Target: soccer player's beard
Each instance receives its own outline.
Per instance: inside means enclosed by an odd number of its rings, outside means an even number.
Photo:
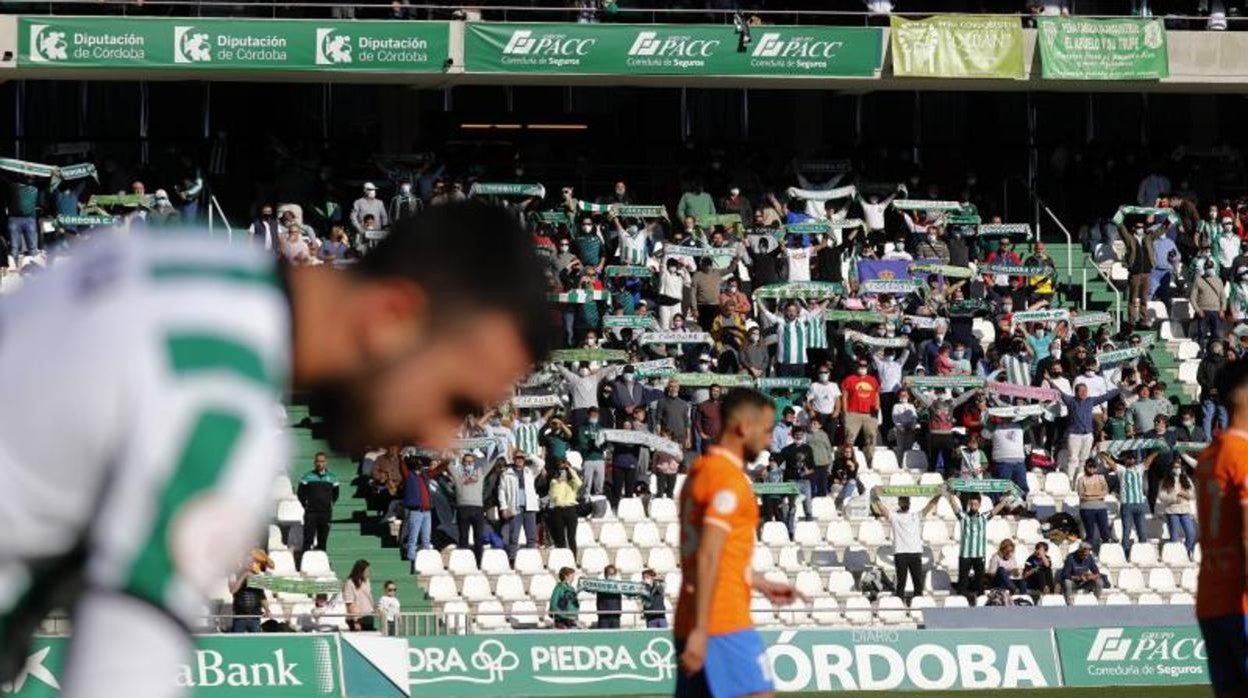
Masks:
[[[320,419],[320,424],[313,424],[314,436],[324,439],[332,450],[343,455],[357,455],[367,448],[388,446],[399,440],[376,433],[374,413],[377,408],[374,398],[374,387],[384,383],[392,361],[377,360],[368,362],[359,370],[351,374],[329,379],[311,387],[307,392],[310,417]]]

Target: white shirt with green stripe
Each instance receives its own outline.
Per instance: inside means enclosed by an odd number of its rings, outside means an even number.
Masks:
[[[516,449],[531,457],[540,458],[542,454],[539,442],[539,434],[545,423],[541,418],[528,422],[518,421],[512,426],[515,438]]]
[[[0,362],[11,367],[0,406],[0,480],[6,484],[0,503],[0,526],[6,541],[0,548],[0,569],[62,554],[85,542],[87,583],[92,589],[137,597],[188,621],[203,611],[200,592],[233,572],[270,517],[272,481],[289,466],[289,448],[277,406],[288,384],[291,327],[289,306],[272,257],[250,247],[231,247],[203,238],[166,233],[159,235],[87,242],[72,249],[72,256],[0,301]]]
[[[777,336],[777,362],[781,364],[805,364],[807,360],[806,350],[810,345],[811,321],[812,313],[805,309],[800,309],[796,317],[792,320],[781,314],[772,313],[760,304],[761,313],[770,323],[776,326]],[[826,348],[826,331],[823,344]]]
[[[961,525],[961,533],[959,551],[959,556],[963,558],[982,559],[986,557],[987,546],[986,531],[987,522],[993,515],[991,511],[974,513],[966,512],[959,510],[956,515]]]
[[[1132,467],[1118,466],[1117,471],[1119,478],[1121,494],[1120,503],[1124,505],[1131,504],[1146,504],[1145,493],[1145,468],[1138,464]]]

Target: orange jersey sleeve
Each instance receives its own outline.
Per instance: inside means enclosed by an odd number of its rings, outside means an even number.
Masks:
[[[697,553],[704,526],[720,527],[727,535],[714,583],[707,632],[711,635],[722,635],[751,627],[750,602],[753,548],[759,517],[759,510],[752,486],[740,465],[721,455],[713,454],[701,457],[694,465],[681,493],[681,537],[682,583],[677,607],[675,634],[678,638],[687,636],[696,621]]]
[[[1205,618],[1248,613],[1248,592],[1245,588],[1244,518],[1243,507],[1248,501],[1248,434],[1232,430],[1225,433],[1200,455],[1196,472],[1197,504],[1201,558],[1197,595],[1197,618]]]

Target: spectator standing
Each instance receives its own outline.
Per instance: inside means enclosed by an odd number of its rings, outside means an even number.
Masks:
[[[1201,361],[1197,369],[1197,382],[1200,387],[1200,398],[1203,420],[1202,424],[1205,438],[1200,440],[1212,438],[1215,426],[1220,430],[1226,430],[1228,418],[1227,410],[1221,399],[1221,392],[1217,383],[1217,375],[1227,363],[1224,346],[1220,339],[1210,343],[1208,353]]]
[[[404,479],[403,502],[406,513],[407,533],[404,558],[414,563],[418,545],[421,550],[431,549],[431,536],[433,512],[433,500],[430,475],[427,468],[422,466],[408,469]]]
[[[535,464],[530,464],[528,457],[522,452],[517,452],[511,466],[505,469],[500,477],[498,498],[499,502],[499,516],[505,527],[507,538],[507,552],[509,560],[514,564],[519,542],[519,536],[522,528],[525,535],[525,548],[537,548],[537,515],[540,508],[540,500],[537,490],[537,481],[543,477]]]
[[[397,595],[397,586],[395,580],[386,580],[383,584],[383,595],[377,602],[377,607],[382,623],[382,634],[388,636],[398,636],[397,627],[401,611],[401,605]]]
[[[896,457],[898,464],[904,467],[905,463],[904,455],[911,449],[917,440],[919,423],[917,409],[911,402],[911,394],[908,388],[900,388],[897,393],[897,401],[891,411],[893,427],[892,436],[896,449]]]
[[[664,582],[658,579],[656,572],[652,569],[645,569],[642,573],[642,581],[648,590],[642,600],[642,605],[647,629],[662,629],[668,627],[667,614],[667,608],[664,593]]]
[[[469,452],[461,455],[460,459],[451,463],[448,472],[455,487],[458,546],[465,549],[470,545],[469,537],[471,532],[471,544],[479,566],[482,557],[486,523],[484,512],[484,502],[486,478],[486,470],[479,461],[475,453]]]
[[[377,187],[371,182],[366,182],[363,186],[363,195],[354,201],[350,215],[350,220],[357,237],[362,237],[366,229],[365,217],[371,215],[375,219],[377,229],[385,229],[389,224],[389,217],[384,203],[377,198]]]
[[[591,370],[588,362],[584,362],[575,373],[560,365],[559,370],[566,382],[571,398],[571,418],[572,426],[576,427],[585,422],[592,408],[595,412],[598,407],[598,397],[600,384],[605,380],[609,380],[624,367],[618,366],[604,366],[596,370]]]
[[[831,371],[825,367],[820,367],[817,374],[817,380],[811,384],[806,397],[806,410],[812,421],[819,422],[825,432],[835,432],[836,420],[840,417],[842,405],[841,397],[842,393],[840,386],[835,382],[831,380]]]
[[[232,609],[231,633],[261,633],[261,618],[269,615],[267,599],[263,589],[252,587],[249,583],[250,577],[272,569],[275,565],[264,551],[257,549],[252,551],[244,568],[230,580],[230,589],[232,596]]]
[[[172,203],[166,190],[157,188],[148,216],[148,225],[153,228],[170,228],[177,227],[180,222],[180,212]]]
[[[1029,488],[1026,477],[1026,451],[1023,425],[1020,421],[1010,420],[1000,420],[991,431],[993,474],[994,478],[1011,480],[1019,489],[1024,497],[1028,494]]]
[[[399,192],[390,200],[389,211],[389,218],[393,224],[405,218],[414,216],[423,210],[423,201],[413,190],[412,183],[405,177],[399,180]]]
[[[786,302],[783,307],[783,315],[778,315],[769,311],[760,299],[756,304],[759,315],[776,327],[777,337],[776,372],[779,377],[804,377],[807,358],[807,348],[809,344],[809,312],[800,308],[796,302],[791,300]]]
[[[1145,524],[1148,512],[1147,497],[1147,470],[1160,451],[1153,451],[1142,463],[1138,462],[1135,451],[1125,451],[1121,454],[1119,463],[1107,453],[1101,453],[1102,457],[1117,474],[1119,485],[1120,513],[1122,525],[1122,544],[1128,557],[1133,543],[1132,528],[1140,542],[1147,542],[1147,536]]]
[[[709,398],[698,404],[694,411],[694,424],[695,432],[699,438],[703,450],[718,439],[722,429],[722,417],[721,413],[722,389],[720,385],[711,385],[709,391]]]
[[[650,451],[650,468],[656,479],[656,490],[652,495],[661,498],[674,499],[675,482],[683,460],[683,451],[680,457],[664,451]],[[665,428],[660,428],[660,436],[672,440],[672,434]]]
[[[772,358],[767,346],[762,339],[760,329],[756,326],[751,326],[747,333],[747,343],[741,355],[741,367],[747,371],[754,378],[769,376],[771,370]]]
[[[830,484],[831,468],[835,455],[833,446],[829,435],[819,420],[811,419],[807,440],[813,456],[813,467],[811,479],[811,497],[823,497],[830,495]],[[849,453],[852,457],[852,448]]]
[[[982,500],[978,494],[970,494],[965,505],[950,492],[949,498],[961,527],[959,543],[959,555],[957,588],[973,604],[984,586],[985,562],[987,546],[986,529],[988,521],[1012,502],[1009,496],[1002,498],[991,511],[982,512],[980,508]]]
[[[1081,464],[1091,457],[1094,429],[1093,409],[1099,405],[1109,401],[1118,396],[1120,390],[1116,388],[1096,397],[1090,397],[1088,383],[1076,383],[1074,396],[1062,391],[1062,385],[1047,379],[1048,387],[1058,390],[1059,397],[1069,410],[1069,419],[1067,433],[1068,460],[1066,470],[1068,476],[1076,473]]]
[[[353,631],[375,631],[374,606],[370,583],[370,562],[359,558],[354,564],[348,577],[344,582],[342,590],[342,599],[346,606],[348,628]]]
[[[858,360],[854,374],[845,378],[841,383],[842,407],[845,418],[846,443],[855,446],[860,433],[863,437],[863,449],[868,469],[872,466],[878,429],[878,416],[880,412],[880,399],[879,382],[875,377],[868,374],[868,366],[866,360]]]
[[[588,416],[585,422],[576,428],[575,442],[577,451],[582,455],[582,468],[585,492],[589,495],[603,495],[605,484],[605,447],[597,440],[601,430],[599,409],[595,406],[588,409]]]
[[[1169,475],[1162,480],[1158,488],[1157,503],[1161,512],[1166,518],[1170,542],[1178,542],[1181,533],[1189,558],[1193,558],[1196,541],[1196,533],[1193,512],[1193,505],[1195,498],[1195,488],[1191,479],[1184,473],[1182,465],[1176,462],[1171,467]]]
[[[340,489],[337,477],[327,470],[327,456],[325,452],[317,452],[314,457],[313,469],[303,475],[298,485],[297,496],[304,509],[304,520],[302,553],[313,549],[327,551],[327,543],[332,519],[333,507],[338,498]]]
[[[931,498],[921,511],[912,511],[910,497],[899,497],[896,511],[891,511],[873,494],[871,505],[872,510],[890,524],[894,551],[896,587],[895,592],[897,596],[910,601],[905,595],[906,576],[909,575],[914,592],[913,596],[922,596],[924,592],[924,583],[922,567],[923,542],[921,533],[922,519],[936,509],[939,501],[943,495],[939,494]]]
[[[283,247],[283,239],[286,233],[274,218],[272,205],[266,204],[261,207],[259,217],[250,225],[250,232],[254,243],[263,246],[265,250],[271,251],[275,254],[280,254]]]
[[[17,175],[7,181],[7,203],[9,251],[15,263],[20,265],[21,255],[34,255],[39,249],[37,221],[40,191],[32,175]]]
[[[576,628],[579,612],[579,602],[574,584],[576,574],[575,569],[568,567],[564,567],[559,570],[558,577],[558,582],[552,593],[548,609],[556,629],[572,629]]]
[[[317,255],[320,260],[330,264],[347,260],[350,250],[350,246],[345,231],[341,225],[334,225],[326,239],[322,241]]]
[[[1153,241],[1163,233],[1159,226],[1152,232],[1146,234],[1144,222],[1136,222],[1131,231],[1127,231],[1120,223],[1120,235],[1126,247],[1124,263],[1129,273],[1129,321],[1138,328],[1144,329],[1145,306],[1152,272],[1155,267]]]
[[[554,473],[548,472],[547,477],[549,484],[549,506],[546,523],[551,546],[568,548],[575,555],[577,551],[576,537],[579,520],[578,511],[578,494],[583,481],[567,461],[558,461]]]
[[[682,220],[689,218],[697,219],[716,214],[716,209],[714,201],[710,194],[703,190],[703,182],[699,179],[695,179],[691,184],[690,190],[683,193],[677,205],[676,214],[677,218]]]
[[[835,503],[838,508],[843,508],[844,502],[849,499],[865,492],[865,488],[858,476],[858,466],[852,445],[841,445],[836,453],[831,472],[831,484],[841,486],[836,498]]]
[[[1067,556],[1060,574],[1060,579],[1067,605],[1073,604],[1073,597],[1076,592],[1091,592],[1099,600],[1103,586],[1103,580],[1090,543],[1085,541],[1080,543],[1078,548]]]
[[[1088,459],[1084,465],[1084,469],[1075,482],[1075,490],[1079,498],[1079,514],[1084,532],[1084,539],[1092,544],[1094,552],[1098,552],[1103,541],[1114,541],[1108,518],[1107,504],[1105,500],[1109,493],[1109,485],[1103,473],[1099,471],[1096,459]]]
[[[622,593],[596,592],[597,628],[618,630],[620,625],[622,606]],[[617,568],[613,565],[608,565],[603,570],[604,578],[609,581],[619,581],[619,574]]]
[[[784,465],[784,481],[794,483],[797,487],[804,513],[804,520],[808,521],[812,519],[811,491],[811,477],[813,470],[813,451],[807,442],[805,429],[800,426],[793,426],[791,432],[792,442],[781,451],[780,458]],[[794,535],[796,514],[796,501],[791,499],[789,509],[787,523],[790,537]]]
[[[691,407],[689,403],[679,396],[680,385],[673,379],[667,383],[664,396],[657,401],[658,425],[669,432],[672,439],[686,450],[692,449],[691,426]]]

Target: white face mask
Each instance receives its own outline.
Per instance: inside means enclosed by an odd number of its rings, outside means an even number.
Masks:
[[[635,378],[634,374],[629,373],[625,373],[623,376],[623,381],[630,384],[634,382]]]
[[[934,234],[929,234],[927,237],[929,243],[933,243],[937,240],[937,236]]]
[[[376,194],[375,190],[365,190],[365,196],[370,199],[374,199]]]
[[[818,375],[820,382],[826,382],[830,379],[830,374],[821,372]]]
[[[732,197],[736,197],[740,195],[740,190],[735,188],[734,188],[730,190],[730,194]]]
[[[411,193],[412,188],[411,184],[405,183],[401,185],[401,192],[406,195]]]
[[[578,372],[581,377],[587,377],[590,373],[589,369],[585,367],[581,367]]]
[[[592,232],[594,226],[590,225],[583,225],[582,224],[581,229],[584,233],[588,233]]]
[[[1051,353],[1054,359],[1061,359],[1062,351],[1059,349],[1054,349]]]

